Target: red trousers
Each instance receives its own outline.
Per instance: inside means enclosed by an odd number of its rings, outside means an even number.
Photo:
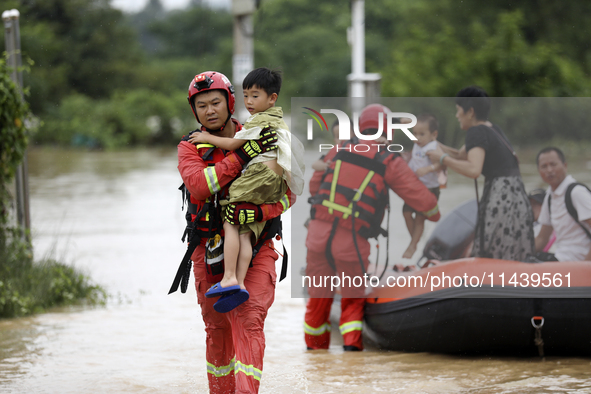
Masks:
[[[365,286],[364,275],[353,239],[353,234],[351,230],[340,227],[336,227],[330,247],[330,252],[335,268],[331,266],[326,251],[333,224],[315,219],[309,222],[306,244],[307,253],[306,281],[310,298],[307,302],[304,327],[306,346],[313,349],[328,349],[330,342],[330,311],[336,289],[330,287],[338,283],[342,293],[341,306],[341,315],[339,325],[345,346],[354,346],[363,350],[362,333],[362,326],[365,301]],[[365,269],[367,269],[370,246],[366,239],[355,234],[355,238]]]
[[[245,285],[250,295],[249,300],[227,313],[217,313],[212,306],[219,298],[206,298],[204,294],[212,284],[205,280],[204,248],[200,246],[193,255],[195,283],[198,301],[200,305],[206,333],[206,353],[207,369],[210,393],[216,394],[245,393],[258,393],[263,367],[263,359],[265,346],[264,323],[268,311],[274,300],[274,293],[276,281],[275,262],[279,255],[271,248],[272,240],[263,245],[253,262],[253,266],[249,268],[245,280]]]

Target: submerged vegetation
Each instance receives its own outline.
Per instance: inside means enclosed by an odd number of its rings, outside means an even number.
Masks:
[[[4,61],[0,60],[0,92],[2,92],[0,103],[0,318],[20,316],[40,312],[52,307],[70,305],[84,301],[95,304],[104,302],[107,293],[98,286],[92,284],[88,278],[73,268],[51,259],[40,262],[34,262],[29,241],[25,239],[23,230],[12,226],[10,213],[12,209],[10,201],[11,197],[8,186],[13,180],[16,169],[22,160],[28,141],[24,125],[30,117],[28,105],[21,98],[20,93],[9,76],[9,71]]]
[[[99,286],[92,283],[90,279],[72,267],[52,259],[48,259],[38,262],[33,261],[33,257],[27,244],[19,241],[18,237],[8,236],[6,245],[0,245],[0,318],[18,317],[46,311],[53,307],[83,304],[90,305],[101,305],[106,302],[107,294],[105,290]],[[17,235],[13,229],[10,235]]]

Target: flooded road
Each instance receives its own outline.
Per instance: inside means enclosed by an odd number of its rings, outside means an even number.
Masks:
[[[104,286],[112,296],[105,307],[66,309],[27,318],[0,320],[0,393],[208,393],[205,368],[205,334],[193,286],[184,294],[166,295],[185,247],[179,240],[184,227],[180,192],[176,191],[182,180],[176,171],[176,150],[143,150],[124,152],[87,152],[34,150],[29,153],[30,180],[34,247],[37,259],[49,255],[80,268],[96,282]],[[344,353],[337,329],[333,329],[333,340],[329,351],[306,352],[303,337],[304,300],[292,297],[289,279],[277,284],[276,298],[266,321],[267,348],[260,393],[540,393],[563,392],[591,393],[591,359],[573,358],[485,358],[387,352],[371,348],[359,353]],[[443,212],[474,196],[473,184],[451,174],[449,188],[442,192],[440,203]],[[304,217],[294,215],[292,227],[290,215],[284,219],[285,235],[295,245],[302,245],[305,238]],[[392,225],[391,262],[402,263],[400,257],[409,240],[405,227]],[[527,190],[541,186],[534,168],[525,166],[524,173]],[[401,220],[401,201],[392,196],[392,221]],[[582,169],[574,177],[589,183],[589,170]],[[421,249],[432,227],[429,223],[419,249]],[[304,197],[297,204],[306,204]]]

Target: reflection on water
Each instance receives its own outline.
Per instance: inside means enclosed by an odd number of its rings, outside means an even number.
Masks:
[[[0,392],[16,393],[207,393],[207,379],[205,371],[205,335],[193,288],[185,294],[166,295],[184,248],[179,238],[184,227],[180,195],[176,190],[181,181],[176,170],[175,150],[145,150],[125,152],[90,152],[33,150],[30,155],[33,233],[36,256],[51,253],[84,270],[96,281],[106,286],[113,297],[105,308],[69,309],[27,318],[0,321]],[[366,393],[389,392],[412,393],[535,393],[566,392],[591,393],[591,360],[572,358],[527,359],[459,357],[421,353],[411,354],[370,349],[357,353],[343,353],[337,327],[333,328],[333,343],[328,351],[306,352],[303,337],[304,301],[290,296],[290,284],[288,280],[278,284],[275,302],[266,321],[267,346],[261,393]],[[473,183],[451,175],[449,188],[443,191],[440,202],[444,212],[473,195]],[[293,229],[291,243],[296,248],[302,246],[305,235],[302,215],[293,215],[293,227],[288,216],[285,221],[286,235]],[[402,227],[390,251],[395,264],[408,240],[408,236]],[[393,196],[392,221],[399,220],[401,204]],[[526,179],[526,186],[540,186],[534,175]],[[290,260],[296,267],[303,262]],[[297,203],[305,206],[305,198]]]

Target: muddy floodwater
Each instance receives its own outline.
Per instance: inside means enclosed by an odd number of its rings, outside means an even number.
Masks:
[[[184,226],[180,192],[176,190],[181,183],[176,167],[175,149],[116,152],[88,152],[36,149],[29,153],[30,181],[34,248],[36,257],[51,256],[80,268],[96,282],[104,286],[111,296],[106,306],[93,308],[76,307],[25,318],[0,320],[0,393],[207,393],[204,328],[194,290],[191,286],[186,294],[166,295],[185,248],[180,239]],[[344,353],[337,329],[333,328],[332,344],[328,351],[306,352],[303,336],[304,300],[291,297],[290,280],[277,284],[275,303],[269,312],[265,327],[267,343],[260,393],[547,393],[564,392],[591,393],[591,358],[545,358],[466,357],[420,353],[388,352],[369,347],[364,352]],[[392,220],[391,262],[401,263],[401,256],[410,239],[402,223],[401,200],[392,195]],[[473,184],[451,174],[448,188],[442,191],[440,205],[443,212],[474,196]],[[307,218],[285,215],[285,239],[296,247],[303,247],[306,233],[302,223]],[[541,185],[534,166],[522,165],[527,190]],[[573,176],[588,183],[590,170],[583,164]],[[433,225],[428,222],[420,249]],[[319,155],[310,152],[310,162]],[[297,204],[307,204],[303,196]]]

